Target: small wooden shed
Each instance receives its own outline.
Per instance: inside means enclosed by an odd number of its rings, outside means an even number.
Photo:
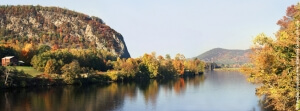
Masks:
[[[15,65],[19,64],[18,63],[18,59],[17,61],[16,57],[12,56],[5,56],[7,57],[3,57],[2,60],[2,66]]]

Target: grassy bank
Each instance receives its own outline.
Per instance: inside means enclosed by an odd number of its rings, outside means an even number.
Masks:
[[[16,69],[20,71],[22,71],[22,70],[26,73],[32,76],[32,77],[36,77],[38,75],[43,74],[43,72],[38,71],[32,67],[28,66],[16,66]]]

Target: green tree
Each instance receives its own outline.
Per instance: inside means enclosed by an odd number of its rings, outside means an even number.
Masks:
[[[40,54],[51,50],[51,47],[47,45],[43,45],[39,46],[37,53],[38,54]]]
[[[38,55],[36,55],[31,59],[31,63],[33,67],[39,71],[45,72],[44,71],[44,69],[46,65],[48,60],[53,59],[56,61],[55,68],[55,73],[60,74],[61,74],[61,67],[65,65],[66,64],[71,63],[74,58],[74,57],[69,51],[65,50],[58,50],[56,51],[48,51]]]
[[[194,62],[196,66],[196,72],[194,73],[204,72],[205,68],[205,62],[202,61],[196,58],[194,61]]]
[[[137,79],[149,79],[150,77],[150,73],[147,66],[143,63],[140,63],[138,67],[138,71],[135,77]]]
[[[78,62],[78,61],[75,60],[73,61],[69,64],[65,64],[61,69],[63,73],[64,79],[64,81],[68,84],[72,84],[74,83],[74,79],[77,77],[79,77],[80,70],[80,66]]]
[[[18,57],[18,52],[11,47],[8,47],[0,46],[0,58],[2,58],[6,56],[14,56],[18,58],[19,56]]]

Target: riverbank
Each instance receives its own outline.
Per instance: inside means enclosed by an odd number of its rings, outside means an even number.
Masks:
[[[220,71],[240,71],[240,68],[217,68],[213,70]]]
[[[30,77],[10,77],[10,78],[5,85],[5,81],[1,80],[0,83],[0,88],[16,88],[33,87],[37,87],[52,86],[56,86],[75,85],[80,85],[87,84],[85,85],[92,84],[108,84],[112,81],[111,80],[108,76],[104,75],[98,75],[94,74],[96,75],[92,75],[86,78],[75,78],[72,83],[67,83],[64,79],[60,78],[52,78],[48,76]]]
[[[52,75],[54,74],[46,75],[38,75],[35,77],[33,77],[27,74],[22,74],[22,76],[11,76],[7,82],[6,85],[3,76],[0,82],[0,88],[15,88],[34,87],[54,86],[78,85],[83,85],[102,84],[109,84],[115,82],[115,83],[126,82],[142,81],[155,80],[166,80],[170,79],[179,78],[192,77],[196,75],[201,75],[204,73],[197,73],[199,74],[191,73],[187,73],[180,75],[164,78],[166,77],[146,78],[125,78],[116,80],[112,80],[110,76],[106,74],[108,72],[102,72],[101,74],[95,73],[96,74],[91,74],[84,76],[79,76],[73,79],[71,83],[66,81],[63,75]]]

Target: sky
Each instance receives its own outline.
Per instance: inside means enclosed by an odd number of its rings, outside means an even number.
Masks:
[[[164,55],[169,54],[173,57],[178,53],[184,54],[186,58],[194,57],[204,52],[214,48],[239,49],[247,49],[251,47],[252,41],[256,35],[263,33],[273,37],[275,32],[280,28],[276,24],[285,14],[287,7],[294,4],[297,4],[298,0],[90,0],[86,1],[80,0],[4,0],[0,2],[1,5],[29,5],[56,6],[72,10],[101,18],[105,23],[123,35],[123,36],[131,57],[139,57],[146,53],[150,53],[155,51],[157,55]]]

